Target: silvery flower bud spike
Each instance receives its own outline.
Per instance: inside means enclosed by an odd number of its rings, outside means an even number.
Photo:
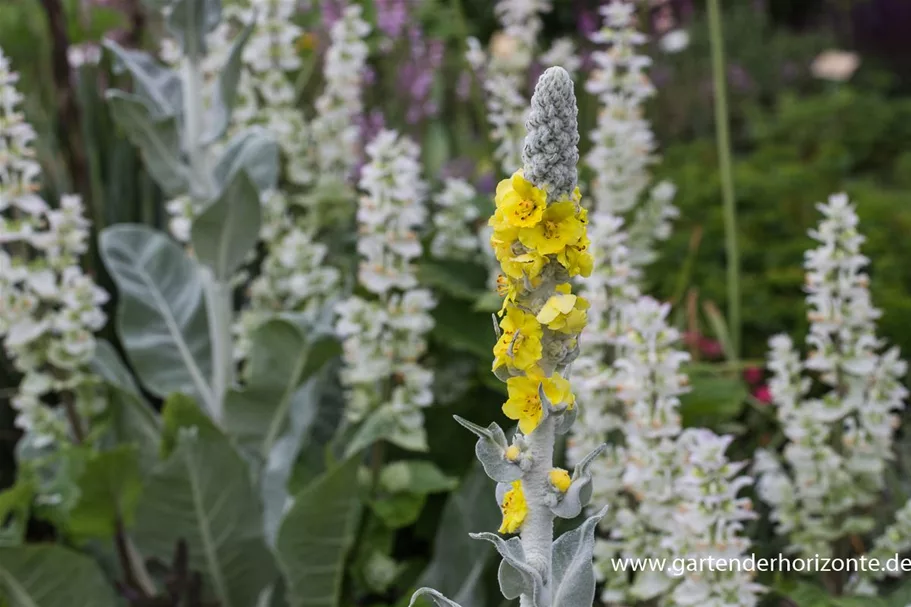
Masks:
[[[507,539],[491,532],[472,533],[471,537],[491,542],[502,558],[497,577],[504,598],[520,600],[521,607],[590,607],[594,601],[595,581],[592,560],[595,530],[607,508],[588,518],[580,527],[553,540],[554,517],[576,517],[591,498],[590,461],[607,446],[601,446],[582,461],[572,474],[553,466],[555,436],[568,430],[579,411],[566,371],[579,352],[579,336],[587,321],[588,301],[573,292],[572,278],[590,275],[593,263],[588,249],[587,216],[577,184],[578,141],[577,110],[572,79],[564,69],[557,67],[546,70],[537,83],[526,125],[527,133],[523,155],[524,167],[497,185],[496,210],[488,224],[494,229],[490,240],[502,270],[498,288],[505,301],[494,320],[497,339],[492,372],[507,385],[508,398],[502,407],[504,415],[517,422],[519,431],[511,446],[495,422],[484,428],[456,417],[457,421],[478,436],[476,453],[489,477],[498,482],[494,493],[503,514],[499,534],[519,534]],[[434,589],[421,588],[412,597],[426,596],[438,607],[459,607]]]

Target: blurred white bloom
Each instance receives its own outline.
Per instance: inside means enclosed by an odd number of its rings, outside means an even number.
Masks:
[[[546,66],[558,66],[563,67],[574,79],[577,74],[581,66],[582,61],[576,52],[576,46],[571,38],[565,37],[554,41],[549,49],[541,55],[540,59],[542,64]]]
[[[659,41],[659,46],[663,52],[670,54],[675,54],[683,51],[689,46],[690,38],[688,32],[682,29],[677,29],[666,33]]]
[[[823,52],[814,59],[810,68],[814,77],[821,79],[839,82],[848,81],[860,65],[860,59],[859,55],[853,52],[836,50],[828,50]]]
[[[331,41],[327,51],[324,69],[326,84],[324,91],[315,102],[316,115],[312,124],[312,142],[316,155],[316,164],[322,176],[343,180],[347,179],[358,161],[358,149],[360,130],[355,120],[363,111],[362,93],[366,61],[369,51],[365,39],[371,28],[362,17],[362,8],[352,4],[345,9],[342,17],[332,27],[330,35]]]
[[[431,245],[431,252],[436,258],[474,259],[479,252],[479,243],[473,224],[478,220],[480,213],[474,201],[478,194],[471,184],[462,179],[446,179],[442,191],[434,197],[436,209],[433,215],[434,235]]]
[[[427,185],[421,180],[418,145],[392,131],[382,130],[366,147],[369,162],[362,170],[359,186],[363,193],[358,210],[358,251],[362,257],[358,274],[359,284],[377,297],[369,300],[356,295],[336,305],[336,332],[343,341],[344,368],[341,377],[347,393],[346,417],[357,423],[369,415],[389,415],[396,428],[389,440],[406,449],[421,449],[426,445],[421,409],[432,404],[433,373],[418,363],[427,349],[426,335],[434,325],[430,312],[436,304],[430,291],[419,288],[413,261],[422,253],[416,229],[426,222]],[[464,194],[457,184],[445,201],[456,203],[454,198]]]
[[[845,535],[869,530],[869,519],[853,515],[855,511],[877,501],[884,484],[885,467],[892,458],[892,435],[908,392],[901,382],[907,369],[896,348],[884,350],[885,343],[875,336],[875,321],[881,313],[872,305],[865,268],[869,261],[859,250],[864,239],[857,231],[858,218],[846,195],[836,194],[817,206],[824,218],[809,234],[819,245],[805,254],[807,303],[810,328],[806,341],[811,351],[802,362],[789,337],[782,335],[771,338],[768,368],[773,373],[769,388],[787,442],[780,456],[764,451],[757,454],[755,469],[760,497],[772,507],[772,519],[777,523],[779,532],[789,537],[791,548],[803,556],[831,555],[833,542]],[[810,371],[828,391],[817,398],[810,397],[811,379],[802,372]]]

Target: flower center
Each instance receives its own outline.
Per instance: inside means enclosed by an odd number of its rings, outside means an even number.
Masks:
[[[545,221],[542,226],[543,228],[543,233],[545,238],[550,239],[557,238],[559,234],[559,223],[552,221]]]

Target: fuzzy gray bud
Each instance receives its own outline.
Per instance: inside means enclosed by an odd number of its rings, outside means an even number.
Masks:
[[[534,185],[547,191],[552,200],[565,198],[573,192],[577,183],[578,144],[579,138],[577,118],[578,111],[573,82],[567,71],[560,67],[551,67],[542,74],[537,83],[531,102],[531,109],[526,122],[527,133],[523,149],[524,177]]]

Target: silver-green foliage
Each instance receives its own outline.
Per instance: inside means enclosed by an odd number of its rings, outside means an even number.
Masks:
[[[255,331],[242,375],[237,373],[232,326],[238,272],[252,257],[260,233],[262,195],[278,185],[278,146],[268,131],[252,128],[226,137],[240,68],[240,56],[251,29],[239,33],[217,84],[211,108],[202,107],[200,61],[206,51],[205,37],[221,20],[221,0],[155,0],[184,55],[180,71],[171,70],[144,53],[107,42],[117,67],[132,75],[132,93],[112,89],[107,95],[112,117],[140,151],[149,174],[169,196],[190,196],[197,213],[192,226],[192,253],[146,225],[119,224],[101,231],[100,255],[117,288],[116,332],[126,363],[112,344],[101,342],[91,368],[104,385],[110,412],[107,427],[85,429],[105,439],[73,447],[72,475],[78,488],[69,520],[58,523],[74,542],[117,539],[120,562],[129,562],[128,572],[119,567],[112,573],[151,604],[170,592],[146,570],[147,559],[170,562],[179,546],[185,546],[189,571],[200,576],[202,601],[224,607],[250,607],[273,604],[337,606],[345,563],[361,516],[357,479],[359,454],[328,468],[324,475],[292,496],[288,481],[317,420],[324,381],[322,369],[340,350],[328,327],[304,325],[292,316],[268,320]],[[0,603],[12,607],[115,606],[113,584],[90,557],[59,547],[22,546],[22,527],[4,526],[0,554]],[[31,498],[28,478],[0,496],[0,511],[18,517],[21,503]],[[145,395],[165,399],[160,416]]]

